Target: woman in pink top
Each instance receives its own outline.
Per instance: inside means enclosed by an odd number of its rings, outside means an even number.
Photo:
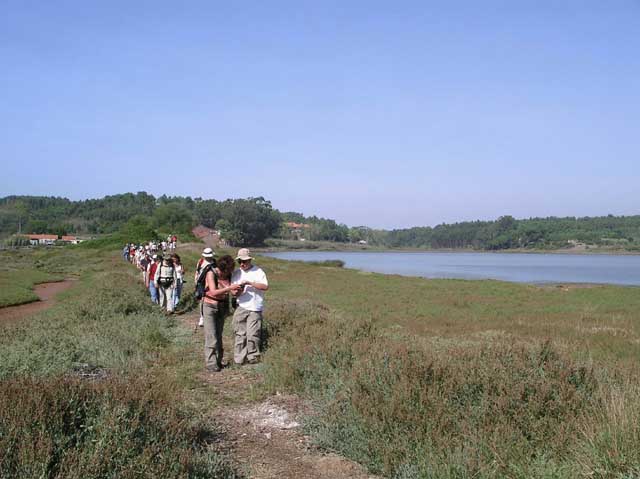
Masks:
[[[205,287],[205,295],[203,299],[203,308],[205,343],[204,347],[205,359],[205,366],[207,371],[216,372],[221,370],[223,366],[223,349],[222,336],[225,318],[229,311],[229,293],[234,293],[242,286],[230,284],[230,280],[234,267],[234,259],[227,255],[218,259],[216,267],[210,267],[206,274]]]

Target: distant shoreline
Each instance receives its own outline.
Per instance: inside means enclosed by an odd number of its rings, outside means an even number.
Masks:
[[[276,247],[264,247],[254,248],[254,252],[261,253],[294,252],[369,252],[374,253],[378,252],[382,253],[386,252],[423,253],[469,253],[492,254],[552,254],[575,255],[600,255],[631,256],[640,255],[640,251],[616,250],[611,250],[600,248],[591,248],[587,249],[579,248],[550,250],[538,249],[515,249],[493,250],[477,250],[464,248],[456,249],[402,248],[364,247],[355,245],[351,246],[345,246],[337,245],[324,245],[316,247],[307,247],[297,248],[288,246]]]

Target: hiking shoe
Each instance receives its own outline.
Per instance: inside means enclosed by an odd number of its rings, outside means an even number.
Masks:
[[[205,318],[201,317],[199,319],[198,325],[199,327],[203,327],[204,325],[204,319]]]
[[[253,358],[253,359],[247,361],[249,365],[250,364],[257,364],[261,361],[257,358]]]
[[[210,366],[206,366],[205,368],[207,372],[220,372],[221,370],[221,368],[217,365],[214,365]]]

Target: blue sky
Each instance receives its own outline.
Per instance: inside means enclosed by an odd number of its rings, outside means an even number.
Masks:
[[[0,1],[0,158],[2,162],[0,196],[15,194],[51,195],[82,199],[132,191],[220,199],[264,195],[276,208],[332,218],[347,224],[391,228],[500,217],[625,215],[640,214],[640,1],[365,1],[219,2],[107,1]]]

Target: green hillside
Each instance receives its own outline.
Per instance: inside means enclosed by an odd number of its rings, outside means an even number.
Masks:
[[[274,209],[269,201],[262,197],[219,201],[212,199],[161,196],[157,198],[145,192],[107,196],[101,199],[73,201],[66,198],[30,196],[11,196],[0,198],[0,238],[22,233],[83,234],[87,235],[106,234],[139,229],[187,234],[193,226],[200,224],[220,230],[227,241],[233,245],[261,245],[269,238],[284,240],[330,241],[338,244],[361,243],[376,247],[390,248],[471,249],[480,250],[593,248],[626,251],[640,250],[640,215],[624,216],[545,218],[516,219],[507,215],[491,221],[474,221],[390,230],[373,229],[365,226],[349,227],[334,220]]]

